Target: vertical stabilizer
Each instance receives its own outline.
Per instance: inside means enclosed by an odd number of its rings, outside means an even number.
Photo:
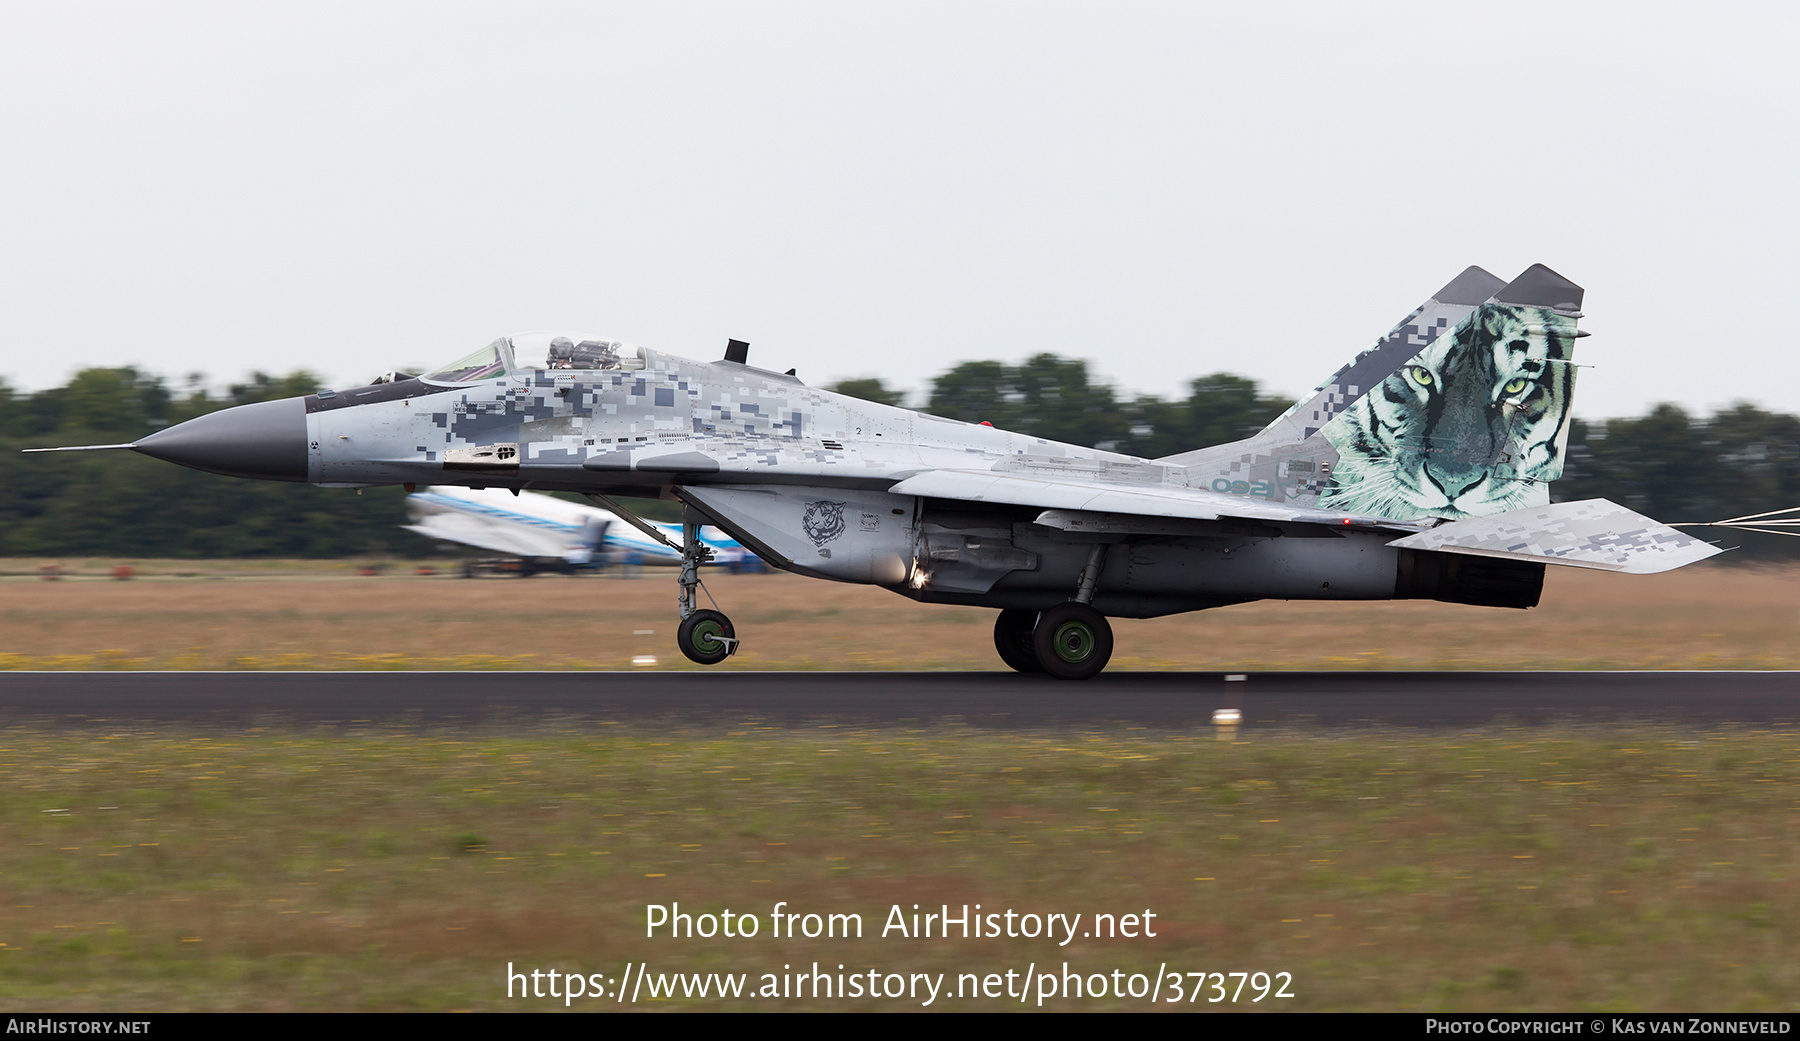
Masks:
[[[1573,353],[1582,288],[1537,264],[1508,284],[1472,266],[1293,409],[1254,438],[1158,459],[1159,464],[1181,468],[1180,480],[1188,487],[1400,520],[1485,516],[1549,503],[1548,483],[1562,474],[1575,376]]]
[[[1404,360],[1374,388],[1319,430],[1338,457],[1316,503],[1323,508],[1405,519],[1484,516],[1548,502],[1548,483],[1562,474],[1575,377],[1573,354],[1582,289],[1542,265],[1534,265],[1425,349]]]
[[[1371,388],[1444,333],[1455,327],[1477,307],[1509,284],[1478,266],[1471,265],[1403,319],[1372,347],[1364,351],[1254,437],[1254,441],[1299,442],[1311,436],[1369,392]]]

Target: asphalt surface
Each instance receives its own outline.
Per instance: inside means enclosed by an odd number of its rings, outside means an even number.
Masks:
[[[1234,680],[1221,673],[1110,673],[1082,684],[1004,673],[496,673],[336,673],[0,672],[0,726],[25,722],[84,725],[154,722],[212,725],[498,724],[572,719],[809,727],[824,724],[967,725],[1006,728],[1055,726],[1184,728],[1210,725],[1215,709],[1239,709],[1245,726],[1334,727],[1365,725],[1424,728],[1557,723],[1800,724],[1800,672],[1322,673],[1251,673]]]

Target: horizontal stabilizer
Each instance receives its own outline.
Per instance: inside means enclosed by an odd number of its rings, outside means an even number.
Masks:
[[[1559,564],[1636,574],[1649,574],[1672,570],[1718,554],[1720,549],[1604,499],[1560,503],[1455,521],[1391,542],[1393,547]]]

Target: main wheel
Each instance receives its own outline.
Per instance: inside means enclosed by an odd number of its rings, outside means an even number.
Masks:
[[[712,610],[697,610],[679,625],[677,637],[679,647],[690,660],[703,665],[717,664],[733,653],[735,632],[731,622],[723,613]]]
[[[1084,680],[1099,674],[1109,661],[1113,646],[1113,634],[1105,617],[1087,605],[1068,601],[1044,612],[1039,619],[1034,636],[1035,657],[1044,671],[1059,679]]]
[[[1015,671],[1022,673],[1036,673],[1044,671],[1037,659],[1034,644],[1034,633],[1038,618],[1038,612],[1013,609],[999,611],[994,630],[995,647],[1002,661]]]

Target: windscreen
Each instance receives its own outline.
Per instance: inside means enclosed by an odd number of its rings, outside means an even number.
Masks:
[[[458,383],[492,378],[505,374],[504,347],[507,341],[501,338],[448,364],[430,370],[420,377],[426,381],[444,383]]]

